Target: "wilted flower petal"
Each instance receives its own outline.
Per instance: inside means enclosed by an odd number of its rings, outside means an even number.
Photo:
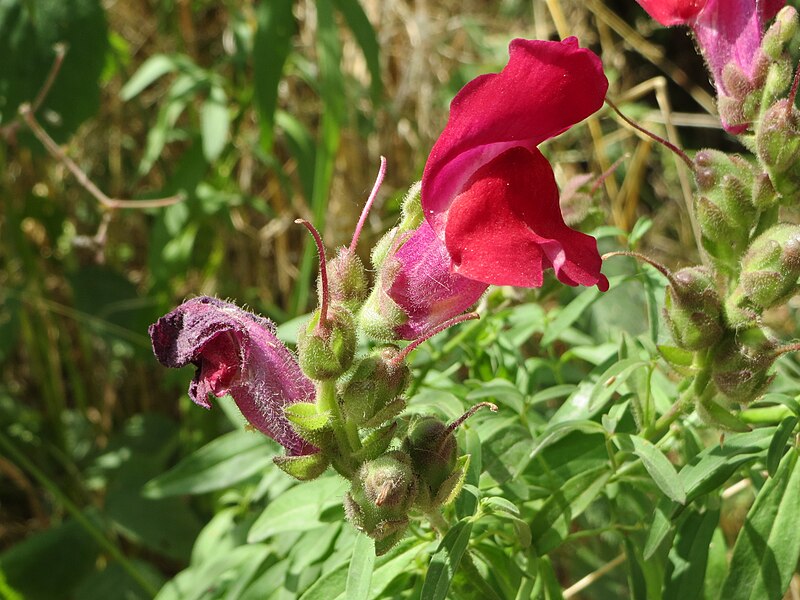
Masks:
[[[274,324],[230,303],[208,297],[200,297],[185,302],[150,326],[149,330],[155,355],[167,367],[179,368],[191,363],[197,366],[196,374],[189,386],[189,395],[194,402],[206,408],[211,406],[207,397],[209,393],[219,397],[230,394],[245,417],[254,427],[280,443],[293,455],[309,454],[318,450],[296,434],[283,414],[283,407],[289,403],[314,401],[314,384],[303,375],[293,355],[276,337]]]

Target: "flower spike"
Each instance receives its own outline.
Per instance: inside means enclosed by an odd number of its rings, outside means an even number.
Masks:
[[[380,156],[380,165],[377,177],[367,201],[363,209],[355,229],[354,234],[349,249],[350,253],[354,253],[357,245],[360,234],[369,212],[385,177],[387,162],[385,156]]]
[[[320,234],[313,225],[308,220],[297,218],[294,223],[304,225],[312,235],[316,244],[318,252],[320,268],[320,283],[321,291],[320,316],[318,326],[321,328],[325,328],[327,324],[327,313],[329,302],[329,291],[326,262],[325,249]]]

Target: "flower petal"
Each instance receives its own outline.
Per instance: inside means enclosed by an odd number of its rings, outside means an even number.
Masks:
[[[314,399],[314,384],[303,375],[293,355],[275,336],[275,327],[271,322],[241,309],[233,304],[208,297],[201,297],[187,301],[151,325],[149,330],[156,358],[165,366],[179,368],[193,362],[198,368],[189,388],[189,395],[195,403],[210,409],[207,397],[209,393],[219,397],[230,394],[245,417],[254,427],[280,443],[293,455],[308,454],[318,450],[297,436],[282,411],[286,404]]]
[[[668,26],[686,24],[690,24],[703,8],[708,0],[636,0],[649,15],[663,25]]]
[[[597,285],[604,291],[609,284],[600,271],[602,262],[598,253],[596,239],[567,227],[560,212],[558,192],[552,169],[538,149],[512,148],[477,171],[450,207],[445,234],[445,242],[456,273],[488,284],[539,287],[543,280],[543,270],[552,267],[560,281],[569,285]]]
[[[755,0],[709,0],[705,8],[700,14],[693,27],[700,46],[713,74],[718,94],[729,93],[723,86],[722,73],[725,66],[732,61],[747,77],[752,77],[760,54],[760,45],[764,30],[764,23],[761,11],[757,9]]]
[[[468,83],[452,101],[448,123],[432,150],[425,167],[422,183],[422,203],[426,218],[442,239],[446,218],[445,212],[472,174],[511,147],[533,148],[543,141],[559,134],[596,111],[602,106],[608,84],[599,58],[587,49],[579,48],[575,37],[559,42],[515,39],[511,42],[509,63],[500,73],[484,75]]]
[[[438,238],[428,223],[424,220],[419,228],[389,259],[396,264],[392,268],[394,273],[386,293],[406,314],[409,320],[394,329],[401,339],[414,340],[428,330],[465,311],[476,302],[488,287],[485,283],[474,281],[451,271],[451,261],[444,244]]]

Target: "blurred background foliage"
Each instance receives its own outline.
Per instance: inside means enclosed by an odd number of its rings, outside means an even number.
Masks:
[[[146,598],[189,564],[228,547],[202,528],[208,523],[241,541],[250,523],[236,522],[236,505],[275,496],[290,486],[288,479],[269,470],[272,445],[241,436],[224,409],[206,413],[191,406],[185,390],[192,369],[169,372],[152,359],[146,326],[187,297],[204,294],[234,299],[277,321],[290,341],[293,320],[314,305],[315,253],[296,217],[308,218],[322,230],[329,250],[348,241],[383,154],[388,158],[388,177],[359,246],[364,254],[395,219],[403,191],[419,177],[429,148],[446,122],[448,101],[471,77],[501,68],[512,37],[553,38],[575,35],[602,56],[611,83],[610,94],[637,121],[689,149],[734,144],[716,125],[705,71],[684,29],[657,29],[633,0],[460,0],[271,0],[246,2],[198,0],[6,0],[0,3],[0,522],[0,598]],[[573,197],[573,221],[606,226],[598,232],[606,249],[626,242],[673,266],[691,262],[696,255],[691,226],[679,195],[682,174],[673,157],[605,113],[545,146],[563,188],[576,176],[613,170],[596,194]],[[458,331],[433,344],[416,362],[427,373],[450,372],[479,381],[500,378],[519,383],[515,355],[535,362],[526,382],[531,393],[576,382],[608,358],[600,349],[622,326],[637,335],[647,328],[647,306],[622,289],[595,316],[572,310],[581,330],[542,342],[541,321],[549,310],[566,305],[577,292],[549,284],[537,292],[497,291],[487,299],[497,322],[465,328],[477,351],[459,345]],[[38,143],[17,113],[20,103],[36,101],[53,61],[56,42],[68,46],[64,62],[35,117],[89,178],[110,197],[144,199],[183,194],[184,201],[161,208],[107,209]],[[194,480],[141,495],[144,484],[210,441],[223,440]],[[558,576],[570,579],[596,559],[581,552],[565,559]],[[243,545],[239,562],[268,571],[258,546]],[[532,303],[508,312],[508,297]],[[501,346],[490,347],[499,330],[506,330]],[[242,480],[252,485],[226,492],[227,487]],[[286,597],[311,585],[305,578]],[[587,348],[563,358],[572,346]]]

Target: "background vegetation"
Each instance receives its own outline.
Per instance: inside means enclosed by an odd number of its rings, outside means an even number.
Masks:
[[[687,149],[736,146],[718,127],[705,71],[684,29],[660,30],[632,0],[443,1],[369,0],[168,1],[10,0],[0,5],[0,512],[0,598],[147,598],[160,589],[162,598],[328,598],[345,584],[355,533],[341,518],[341,481],[330,477],[298,488],[269,462],[277,448],[245,432],[230,406],[207,413],[191,405],[185,391],[192,369],[172,373],[155,363],[146,326],[187,297],[204,294],[234,299],[279,322],[284,339],[292,341],[298,321],[314,305],[315,254],[295,217],[308,218],[322,230],[329,249],[348,241],[383,154],[388,158],[388,176],[360,246],[364,253],[396,217],[400,197],[420,175],[428,151],[446,121],[448,102],[465,81],[503,66],[513,37],[552,39],[573,34],[603,57],[613,97],[636,121]],[[602,297],[548,283],[541,291],[494,290],[482,305],[483,320],[461,326],[416,353],[420,383],[411,408],[452,417],[481,398],[499,402],[502,418],[479,417],[460,435],[474,462],[469,484],[535,510],[525,514],[481,501],[483,531],[472,532],[477,562],[452,587],[457,598],[482,580],[501,597],[513,598],[528,583],[523,557],[532,541],[542,559],[531,565],[542,595],[606,599],[653,588],[671,573],[682,563],[666,549],[649,561],[642,557],[656,488],[640,471],[607,487],[605,437],[597,432],[565,431],[529,465],[523,460],[547,426],[575,413],[596,421],[613,396],[622,408],[604,415],[625,431],[635,426],[625,399],[645,368],[656,406],[669,406],[675,384],[648,352],[658,338],[662,279],[621,259],[607,264],[613,290]],[[684,203],[692,196],[679,161],[605,112],[544,147],[563,187],[580,174],[611,172],[593,196],[577,194],[564,210],[600,238],[604,250],[632,246],[673,267],[696,261],[697,251]],[[709,595],[726,571],[725,557],[753,497],[744,474],[763,484],[763,465],[752,462],[765,443],[759,438],[726,475],[734,478],[712,505],[723,515],[717,528],[704,512],[691,513],[677,534],[699,531],[718,548],[707,556]],[[93,182],[111,198],[150,199],[183,193],[184,201],[157,208],[107,208],[37,141],[17,112],[21,103],[35,101],[53,63],[57,41],[69,47],[62,67],[35,117]],[[419,523],[415,539],[374,564],[370,595],[419,594],[435,537]],[[717,434],[696,422],[669,452],[696,452]],[[800,369],[792,357],[781,360],[774,392],[795,396]],[[576,490],[566,514],[541,505],[568,480]],[[795,306],[769,321],[782,336],[798,336]],[[472,515],[477,496],[466,493],[455,510]],[[590,588],[569,587],[599,568]],[[588,409],[579,404],[581,388],[594,399]]]

